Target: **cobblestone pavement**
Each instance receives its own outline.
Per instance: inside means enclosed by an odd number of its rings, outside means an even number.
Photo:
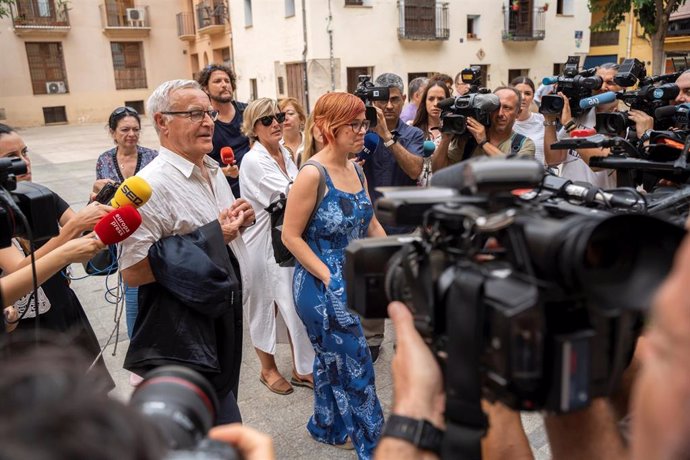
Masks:
[[[308,389],[297,387],[292,395],[280,396],[269,392],[259,381],[259,362],[251,344],[245,320],[243,363],[240,382],[239,403],[246,424],[270,434],[273,438],[277,456],[282,459],[352,459],[357,457],[354,453],[319,444],[311,439],[305,427],[312,410],[312,395]],[[34,181],[49,187],[59,194],[75,209],[79,209],[86,204],[95,175],[95,165],[98,155],[113,145],[104,125],[89,124],[40,127],[23,129],[20,133],[29,147],[32,161]],[[106,301],[104,294],[106,281],[110,287],[115,286],[115,278],[92,277],[73,281],[72,285],[87,313],[103,347],[115,329],[115,307]],[[132,390],[129,381],[129,373],[121,368],[128,342],[123,314],[118,336],[111,341],[104,354],[107,365],[117,385],[112,394],[116,398],[127,400]],[[394,332],[388,323],[380,358],[375,365],[377,389],[385,414],[389,413],[392,400],[392,387],[390,364],[394,351],[393,346]],[[538,414],[524,414],[523,424],[530,440],[536,459],[550,459],[550,453],[541,418]],[[279,345],[276,360],[279,368],[285,377],[291,373],[290,351],[288,345]],[[141,145],[157,149],[158,143],[154,130],[148,120],[143,123]],[[82,267],[74,265],[75,277],[83,275]]]

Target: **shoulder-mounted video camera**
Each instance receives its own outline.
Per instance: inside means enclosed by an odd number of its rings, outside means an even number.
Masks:
[[[372,105],[372,101],[388,101],[390,92],[388,87],[376,87],[371,81],[371,75],[358,75],[358,84],[353,94],[361,99],[365,105],[365,115],[367,120],[369,120],[371,128],[377,126],[377,113],[375,109]]]
[[[603,79],[595,74],[597,69],[593,68],[579,71],[579,56],[569,56],[561,75],[557,76],[544,78],[542,82],[545,85],[557,85],[557,91],[561,92],[568,97],[572,116],[576,117],[585,111],[580,106],[580,100],[592,96],[594,90],[600,89],[603,83]],[[543,114],[560,114],[563,108],[564,101],[560,96],[551,94],[542,96],[539,112]]]
[[[27,167],[21,158],[0,158],[0,248],[9,247],[13,237],[21,237],[30,239],[36,242],[48,239],[59,233],[54,196],[50,190],[43,186],[29,182],[17,182],[16,177],[27,173]]]

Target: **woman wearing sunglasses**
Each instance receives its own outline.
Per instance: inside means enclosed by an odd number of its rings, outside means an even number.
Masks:
[[[305,162],[289,194],[283,228],[283,242],[297,260],[293,285],[295,303],[316,353],[314,368],[315,399],[314,412],[307,426],[312,437],[318,441],[346,448],[355,448],[360,459],[370,459],[383,426],[383,414],[376,394],[373,363],[358,315],[348,312],[343,275],[345,248],[353,239],[386,235],[374,214],[364,175],[358,165],[348,159],[350,155],[361,151],[369,124],[365,117],[365,104],[354,95],[343,93],[330,93],[319,98],[313,110],[314,132],[322,137],[324,147],[310,159],[322,165],[325,171],[326,192],[313,219],[308,221],[316,202],[321,173],[317,167]]]
[[[250,289],[250,301],[248,310],[250,335],[261,364],[260,381],[272,392],[283,395],[293,393],[293,385],[313,388],[312,371],[314,356],[305,328],[297,314],[293,303],[292,286],[293,267],[280,267],[275,261],[272,244],[270,214],[265,210],[281,193],[285,193],[298,171],[288,150],[281,146],[285,113],[281,112],[274,100],[263,98],[251,102],[244,111],[242,131],[252,142],[252,147],[243,158],[239,179],[241,193],[256,212],[256,223],[244,231],[243,238],[250,253],[254,254],[252,272],[254,276]],[[290,383],[281,375],[275,363],[276,341],[285,336],[286,325],[292,347],[294,366]]]

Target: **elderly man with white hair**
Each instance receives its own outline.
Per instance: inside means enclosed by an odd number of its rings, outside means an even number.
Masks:
[[[161,84],[148,99],[147,108],[160,139],[159,156],[137,174],[151,185],[153,195],[139,210],[143,219],[142,225],[123,245],[120,266],[123,279],[129,286],[139,286],[139,309],[124,367],[140,375],[160,365],[176,364],[198,371],[209,380],[220,403],[216,424],[242,421],[236,401],[242,348],[242,303],[247,301],[246,289],[250,278],[247,252],[241,235],[244,228],[254,223],[254,211],[246,201],[235,198],[217,162],[207,155],[213,148],[214,121],[217,115],[207,95],[194,80],[173,80]]]

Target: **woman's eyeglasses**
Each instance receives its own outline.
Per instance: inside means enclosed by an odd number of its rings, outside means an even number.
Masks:
[[[356,120],[348,124],[352,129],[353,133],[357,134],[368,130],[370,126],[371,121],[366,119],[364,120]]]
[[[272,115],[262,116],[264,117],[259,118],[259,120],[263,126],[268,127],[272,124],[274,119],[280,124],[282,124],[285,120],[285,116],[287,115],[283,112],[279,112],[278,114]]]

